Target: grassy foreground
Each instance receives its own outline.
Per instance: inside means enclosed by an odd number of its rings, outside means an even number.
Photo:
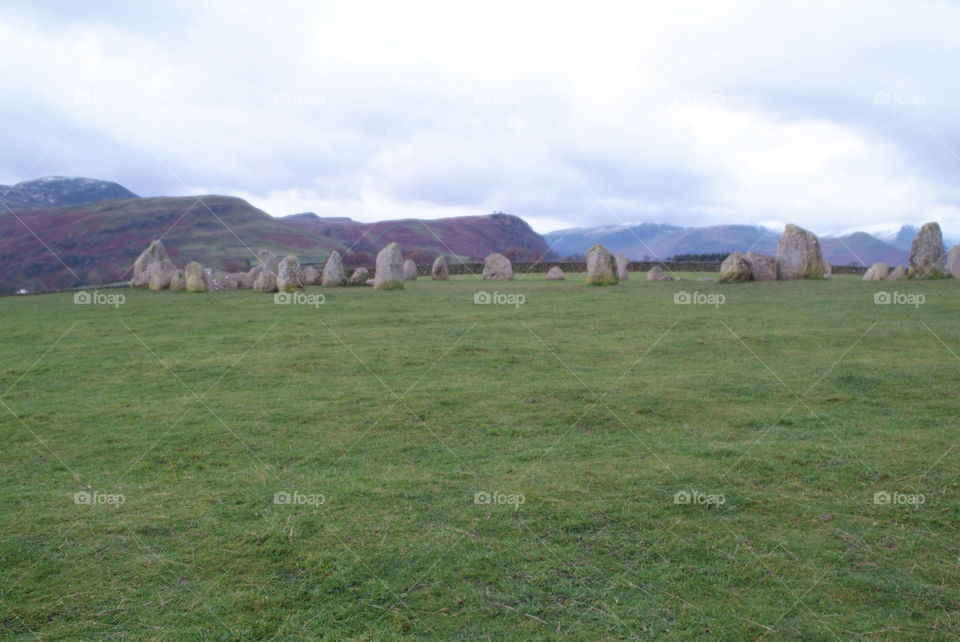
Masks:
[[[862,283],[859,279],[718,286],[692,281],[653,284],[638,276],[617,287],[587,287],[579,274],[562,283],[536,275],[509,283],[418,280],[402,291],[309,288],[324,303],[275,305],[272,296],[245,291],[209,294],[108,290],[126,296],[123,305],[74,304],[72,294],[0,298],[0,637],[13,640],[459,639],[504,640],[694,639],[956,639],[960,634],[960,458],[957,395],[960,378],[960,282]],[[897,292],[896,303],[875,305],[877,291]],[[493,304],[474,304],[479,291],[498,292]]]

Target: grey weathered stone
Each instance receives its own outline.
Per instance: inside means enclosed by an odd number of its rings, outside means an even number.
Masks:
[[[147,269],[148,286],[152,290],[156,291],[169,288],[173,276],[175,271],[174,267],[168,267],[169,262],[154,262],[149,265]]]
[[[241,272],[236,272],[234,273],[228,273],[227,277],[232,284],[231,289],[241,289],[247,287],[247,273]]]
[[[431,276],[433,280],[449,280],[449,270],[447,262],[444,256],[438,256],[433,263],[431,270]]]
[[[647,279],[651,281],[670,281],[675,280],[670,276],[665,274],[661,266],[660,265],[656,265],[647,271]]]
[[[565,280],[565,275],[562,269],[557,266],[553,266],[546,274],[546,279],[551,280]]]
[[[943,276],[942,260],[944,252],[942,234],[939,224],[935,222],[930,222],[923,225],[917,233],[912,243],[909,258],[909,265],[908,274],[910,278],[920,279],[935,278]]]
[[[320,279],[320,272],[314,266],[304,266],[301,270],[301,278],[304,285],[316,285]]]
[[[184,272],[185,276],[185,289],[189,292],[202,292],[209,291],[210,287],[203,266],[196,261],[192,261],[186,265]]]
[[[606,285],[615,285],[619,283],[616,261],[614,257],[606,248],[598,244],[590,248],[585,254],[586,270],[586,281],[588,284],[601,286]]]
[[[746,252],[734,252],[727,257],[721,265],[720,272],[719,283],[726,283],[750,281],[754,279],[751,264],[747,258]]]
[[[906,280],[908,277],[908,271],[906,267],[902,266],[898,266],[891,271],[890,271],[886,278],[887,281],[897,281]]]
[[[483,280],[513,280],[513,272],[511,263],[506,257],[498,253],[492,253],[485,258],[482,276]]]
[[[340,286],[344,285],[346,278],[341,256],[338,251],[333,250],[330,254],[325,264],[320,282],[324,286]]]
[[[418,270],[416,263],[412,259],[408,259],[404,261],[402,268],[403,272],[403,278],[405,281],[412,280],[416,280],[417,276]]]
[[[298,258],[294,255],[288,255],[278,263],[277,282],[278,291],[292,293],[303,289],[300,264]]]
[[[278,258],[274,253],[267,250],[260,250],[257,254],[258,261],[257,266],[261,267],[270,271],[276,273],[278,269]]]
[[[629,260],[623,253],[618,253],[616,256],[617,274],[620,281],[625,281],[629,279],[629,273],[628,268],[629,264]]]
[[[745,257],[751,267],[751,273],[754,281],[768,281],[777,280],[777,263],[775,258],[764,254],[753,252],[747,252]]]
[[[880,281],[885,280],[890,270],[889,266],[882,262],[876,262],[867,270],[863,277],[863,281]]]
[[[148,268],[154,263],[160,263],[164,270],[174,270],[175,268],[160,240],[154,240],[149,245],[138,257],[133,266],[133,273],[130,284],[131,287],[145,287],[149,285],[149,281]]]
[[[946,255],[944,261],[944,271],[945,275],[960,279],[960,245],[955,245]]]
[[[369,270],[365,267],[357,267],[345,284],[348,286],[361,286],[366,285],[366,283],[369,278]]]
[[[169,286],[169,290],[180,291],[185,290],[186,284],[184,271],[181,269],[175,269],[172,274]]]
[[[778,278],[782,280],[813,278],[823,278],[827,275],[826,267],[819,241],[816,235],[793,224],[788,224],[779,241],[776,258]]]
[[[391,242],[378,253],[376,260],[376,271],[374,277],[374,288],[379,290],[403,288],[403,258],[401,250],[397,243]]]
[[[253,289],[258,292],[272,293],[278,291],[277,284],[277,274],[270,270],[265,268],[259,272],[253,285]]]

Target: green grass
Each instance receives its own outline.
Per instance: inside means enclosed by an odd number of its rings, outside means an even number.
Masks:
[[[417,280],[401,291],[376,292],[369,288],[307,289],[326,298],[322,305],[274,305],[272,296],[245,291],[206,294],[113,290],[127,297],[122,306],[74,305],[72,294],[0,298],[0,636],[7,639],[306,640],[479,639],[483,640],[718,639],[956,639],[960,633],[958,390],[960,286],[956,281],[865,283],[852,276],[823,281],[725,285],[633,279],[614,287],[588,288],[579,274],[557,283],[536,275],[510,282]],[[878,290],[924,294],[923,306],[873,304]],[[876,505],[873,495],[883,491],[924,495],[922,505]],[[674,304],[675,292],[724,295],[721,305]],[[526,297],[520,305],[472,303],[480,290]],[[77,505],[76,492],[123,495],[121,505]],[[675,504],[676,492],[723,495],[722,505]],[[520,505],[475,504],[479,492],[524,496]],[[282,492],[312,495],[318,505],[276,505],[274,495]]]

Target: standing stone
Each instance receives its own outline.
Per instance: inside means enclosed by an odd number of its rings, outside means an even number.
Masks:
[[[504,256],[498,253],[492,253],[485,258],[482,276],[483,280],[513,280],[513,271],[510,261]]]
[[[171,267],[167,267],[165,263],[161,262],[154,262],[149,265],[147,269],[148,286],[151,290],[156,291],[169,288],[175,269]]]
[[[768,281],[777,280],[777,263],[775,258],[767,255],[753,252],[747,252],[745,257],[750,265],[753,280],[758,281]]]
[[[671,276],[664,274],[662,267],[660,265],[656,265],[647,272],[647,279],[650,281],[670,281],[675,280]]]
[[[547,280],[565,280],[565,275],[562,269],[558,266],[554,266],[547,272],[546,277]]]
[[[320,277],[320,272],[312,266],[304,266],[301,271],[301,278],[304,285],[316,285]]]
[[[130,284],[131,287],[145,287],[149,285],[149,281],[148,268],[155,263],[160,263],[165,270],[173,270],[175,268],[160,240],[154,240],[149,244],[148,248],[143,251],[136,260],[133,266],[133,275]]]
[[[908,271],[906,267],[902,266],[896,266],[887,276],[886,281],[897,281],[906,280],[908,277]]]
[[[825,264],[818,238],[814,234],[795,225],[788,224],[779,241],[776,257],[778,276],[780,280],[811,278],[815,279],[824,278],[826,274]]]
[[[433,263],[431,270],[431,276],[433,280],[449,280],[449,270],[445,256],[438,256]]]
[[[364,286],[369,278],[369,270],[365,267],[357,267],[345,284],[348,286]]]
[[[340,286],[344,285],[346,278],[340,253],[333,249],[326,262],[323,271],[321,282],[322,286]]]
[[[944,263],[944,269],[945,275],[960,279],[960,244],[951,248],[949,252],[946,255]]]
[[[863,277],[863,281],[881,281],[886,279],[890,270],[889,266],[882,262],[876,262],[867,270]]]
[[[258,266],[262,268],[276,273],[278,269],[278,259],[275,254],[267,250],[260,250],[257,254]]]
[[[416,280],[417,276],[418,269],[416,263],[410,259],[406,259],[403,264],[403,278],[405,281],[412,280]]]
[[[204,268],[204,274],[206,282],[210,291],[219,291],[237,289],[237,285],[235,281],[231,279],[229,274],[221,270],[215,270],[208,268]]]
[[[611,253],[601,245],[597,244],[590,248],[585,254],[586,270],[586,283],[599,286],[610,285],[615,285],[619,282],[616,261]]]
[[[209,284],[202,265],[196,261],[192,261],[185,266],[185,289],[189,292],[204,292],[209,290]]]
[[[374,288],[380,290],[403,289],[403,259],[401,250],[397,243],[391,242],[378,253],[376,260],[376,271],[374,277]]]
[[[934,221],[923,225],[918,232],[913,241],[910,252],[908,274],[910,278],[920,279],[937,278],[943,275],[941,264],[943,257],[943,245],[942,234],[939,224]]]
[[[277,275],[272,270],[264,269],[259,272],[253,285],[253,289],[258,292],[270,293],[278,291],[277,284]]]
[[[832,265],[825,258],[823,264],[823,274],[822,279],[830,279],[832,276]]]
[[[175,269],[172,274],[169,286],[169,289],[173,291],[183,291],[186,287],[185,274],[183,270],[179,269]]]
[[[298,258],[293,255],[288,255],[278,264],[277,281],[278,291],[291,293],[298,291],[302,291],[303,287],[300,264]]]
[[[617,274],[620,281],[627,281],[629,277],[629,273],[628,269],[629,263],[629,259],[624,254],[620,253],[616,255]]]
[[[740,252],[734,252],[727,257],[721,265],[720,272],[719,283],[728,283],[750,281],[754,279],[751,263],[749,261],[746,253]]]

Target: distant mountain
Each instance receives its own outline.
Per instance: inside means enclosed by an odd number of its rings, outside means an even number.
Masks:
[[[57,207],[102,201],[110,199],[137,198],[137,195],[117,183],[89,178],[52,176],[18,183],[13,186],[0,186],[0,200],[12,209],[29,209]]]
[[[749,250],[774,255],[781,232],[759,226],[729,225],[685,228],[667,224],[643,223],[635,225],[604,226],[592,228],[574,228],[547,233],[544,237],[555,253],[562,256],[581,255],[594,243],[601,243],[615,253],[623,253],[631,259],[666,259],[678,254],[691,254],[726,253]],[[826,259],[836,265],[862,264],[869,265],[879,260],[892,265],[906,265],[909,247],[916,229],[906,226],[896,234],[897,246],[863,232],[858,232],[838,237],[821,237],[821,245]],[[905,248],[902,240],[907,237]]]

